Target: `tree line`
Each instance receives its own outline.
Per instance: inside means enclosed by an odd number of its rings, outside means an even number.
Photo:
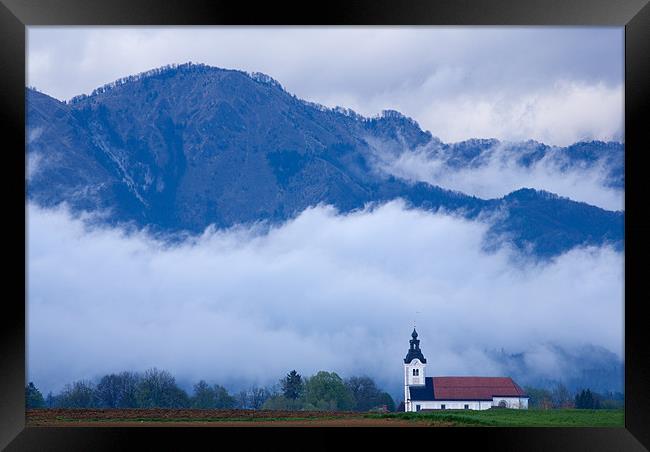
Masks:
[[[209,70],[210,67],[201,63],[196,63],[189,62],[181,64],[170,64],[133,75],[123,77],[95,89],[94,89],[90,95],[83,94],[72,97],[68,103],[74,104],[90,97],[110,91],[120,86],[150,77],[163,75],[177,71],[196,72]]]
[[[523,389],[529,397],[529,407],[540,409],[575,408],[580,409],[614,409],[623,408],[624,404],[624,394],[617,392],[612,392],[600,393],[593,391],[589,388],[582,389],[572,394],[563,384],[558,384],[552,389],[536,388],[528,386]]]
[[[98,381],[80,380],[68,384],[57,394],[49,393],[44,397],[32,381],[25,388],[26,407],[30,408],[186,408],[209,409],[327,410],[339,410],[362,411],[380,410],[395,411],[395,403],[389,394],[379,389],[373,379],[367,376],[354,376],[343,380],[336,372],[320,371],[310,377],[303,377],[293,369],[276,384],[264,387],[256,386],[231,394],[225,387],[218,384],[210,384],[203,380],[193,385],[193,389],[190,395],[178,385],[173,375],[167,371],[153,368],[141,373],[127,371],[103,376]]]

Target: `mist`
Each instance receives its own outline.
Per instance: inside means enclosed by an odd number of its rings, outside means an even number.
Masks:
[[[486,199],[499,198],[524,187],[547,191],[609,210],[619,211],[624,210],[624,191],[612,185],[609,180],[608,167],[602,159],[591,165],[574,165],[564,169],[565,159],[552,149],[541,159],[527,167],[517,162],[521,154],[508,143],[498,143],[488,150],[484,151],[480,161],[458,167],[449,166],[446,161],[454,156],[450,153],[441,152],[436,141],[417,148],[387,149],[384,143],[377,140],[370,140],[377,158],[377,165],[380,170],[404,179],[415,181],[422,181]]]
[[[454,215],[407,209],[402,202],[396,201],[344,215],[325,205],[308,209],[283,225],[269,229],[255,226],[218,230],[208,228],[203,235],[172,245],[143,232],[93,226],[85,218],[71,215],[64,206],[50,211],[28,205],[27,280],[28,375],[44,392],[60,390],[66,382],[124,370],[142,371],[153,366],[167,369],[183,381],[205,380],[229,384],[232,389],[253,384],[272,384],[292,368],[307,376],[319,370],[337,371],[342,376],[368,374],[385,387],[399,387],[411,330],[415,320],[428,364],[428,375],[499,375],[507,369],[485,350],[503,349],[513,353],[530,352],[530,370],[541,375],[569,373],[571,369],[547,365],[552,343],[567,349],[596,345],[623,357],[623,255],[609,248],[572,249],[546,265],[505,246],[489,254],[481,250],[488,223],[467,221]]]

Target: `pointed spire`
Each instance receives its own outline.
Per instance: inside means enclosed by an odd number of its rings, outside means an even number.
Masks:
[[[412,339],[409,341],[410,347],[405,359],[403,360],[406,364],[410,363],[414,359],[419,359],[421,363],[426,363],[426,360],[423,355],[419,347],[420,340],[417,339],[418,335],[417,330],[416,332],[415,326],[411,335]]]

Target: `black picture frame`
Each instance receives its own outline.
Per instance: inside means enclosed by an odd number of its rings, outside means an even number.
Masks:
[[[650,352],[644,308],[649,299],[647,287],[650,223],[643,215],[650,191],[644,179],[645,161],[650,134],[643,115],[649,111],[650,49],[650,7],[647,0],[612,1],[608,0],[411,0],[400,3],[388,0],[342,0],[314,3],[237,2],[217,0],[121,0],[108,2],[99,0],[0,0],[0,121],[6,128],[3,138],[4,158],[11,162],[2,173],[5,207],[9,208],[3,219],[14,228],[4,241],[13,244],[12,255],[10,270],[20,273],[8,280],[16,292],[5,290],[2,328],[0,386],[0,446],[12,450],[112,450],[129,448],[135,439],[147,441],[148,448],[184,449],[194,441],[207,441],[214,447],[253,447],[251,440],[269,449],[299,446],[332,449],[342,447],[341,429],[314,428],[291,430],[276,428],[255,429],[145,428],[26,428],[24,400],[25,370],[25,320],[26,284],[20,285],[18,276],[25,278],[25,242],[25,196],[17,188],[24,185],[25,154],[18,152],[25,147],[25,27],[32,25],[421,25],[578,25],[625,26],[625,207],[625,428],[553,428],[433,429],[421,430],[412,438],[402,429],[346,429],[346,441],[357,439],[363,442],[363,449],[386,448],[389,437],[397,441],[394,447],[406,447],[410,439],[417,439],[418,447],[428,441],[431,447],[450,440],[455,447],[506,450],[548,450],[631,451],[650,448],[650,374],[648,367]]]

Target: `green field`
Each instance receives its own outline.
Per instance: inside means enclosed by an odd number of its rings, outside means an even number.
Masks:
[[[402,419],[415,421],[448,422],[461,426],[490,426],[523,427],[624,427],[624,409],[601,410],[563,409],[537,410],[533,409],[525,410],[492,409],[483,411],[447,410],[443,412],[391,413],[367,415],[369,417]]]

